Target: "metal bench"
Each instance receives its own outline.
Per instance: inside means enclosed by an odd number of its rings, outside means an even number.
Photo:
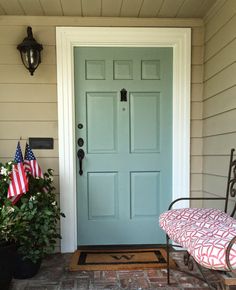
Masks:
[[[202,198],[197,198],[193,197],[187,198],[179,198],[171,203],[167,211],[160,215],[159,222],[160,226],[166,233],[167,263],[167,282],[170,283],[170,267],[169,258],[171,246],[170,239],[175,242],[179,246],[188,250],[184,256],[184,263],[192,270],[194,260],[202,275],[202,279],[206,282],[211,289],[216,289],[206,278],[201,267],[218,271],[222,273],[223,281],[227,288],[230,285],[236,285],[236,278],[231,277],[227,280],[228,273],[232,274],[236,273],[236,219],[233,218],[236,211],[236,202],[234,205],[232,211],[228,214],[229,203],[230,197],[236,197],[236,159],[234,159],[234,149],[231,149],[226,195],[225,197],[212,198],[208,197]],[[213,201],[220,200],[224,201],[224,211],[212,208],[192,208],[172,209],[173,205],[182,200],[211,200]]]

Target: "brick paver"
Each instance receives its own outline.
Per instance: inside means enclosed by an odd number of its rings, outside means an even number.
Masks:
[[[152,269],[128,271],[88,271],[68,272],[68,266],[71,255],[69,254],[54,254],[43,261],[40,271],[35,277],[25,280],[19,280],[13,279],[11,290],[146,290],[144,289],[153,290],[188,290],[194,289],[197,290],[205,290],[209,289],[206,283],[181,272],[177,271],[171,271],[171,284],[167,286],[166,275],[166,269]],[[173,258],[181,269],[186,269],[182,261],[183,259],[183,255],[181,251],[172,253]],[[217,281],[214,274],[211,274],[210,271],[206,270],[207,275],[211,281]]]

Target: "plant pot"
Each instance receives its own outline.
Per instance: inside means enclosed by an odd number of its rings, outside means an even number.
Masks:
[[[15,266],[13,274],[13,277],[16,279],[26,279],[31,278],[37,274],[40,268],[41,264],[41,259],[37,262],[35,263],[33,262],[29,259],[23,259],[21,255],[17,254],[16,259]]]
[[[16,252],[16,248],[15,244],[11,244],[4,242],[0,242],[0,289],[8,290],[10,286],[12,278],[13,278],[13,271],[15,262]]]

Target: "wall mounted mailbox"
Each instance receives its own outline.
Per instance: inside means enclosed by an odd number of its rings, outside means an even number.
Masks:
[[[53,143],[53,138],[43,138],[30,137],[29,140],[29,146],[33,149],[52,149],[54,148]]]

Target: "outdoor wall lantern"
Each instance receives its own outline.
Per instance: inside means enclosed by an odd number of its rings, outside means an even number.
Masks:
[[[40,44],[33,38],[32,29],[31,27],[27,27],[27,36],[28,37],[24,38],[23,42],[18,45],[17,48],[20,52],[22,61],[24,65],[29,71],[32,76],[34,72],[38,66],[41,62],[41,57],[40,53],[43,48],[44,47]]]

